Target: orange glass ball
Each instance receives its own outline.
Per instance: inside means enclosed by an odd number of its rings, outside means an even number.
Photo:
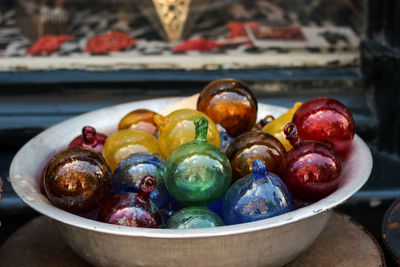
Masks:
[[[284,146],[274,137],[267,133],[260,131],[253,131],[251,132],[247,132],[235,138],[233,142],[229,146],[226,152],[226,154],[231,164],[233,178],[232,183],[244,176],[252,173],[252,164],[254,160],[262,160],[270,172],[280,175],[282,166],[283,159],[286,153]]]
[[[197,104],[197,109],[210,117],[215,124],[219,124],[225,128],[229,135],[234,137],[251,129],[255,124],[257,117],[257,110],[258,108],[256,99],[248,87],[242,83],[233,79],[222,79],[211,82],[204,88],[199,97]]]
[[[137,109],[125,115],[120,121],[118,126],[118,130],[129,129],[143,130],[154,136],[156,135],[158,131],[158,127],[155,123],[154,121],[154,117],[157,113],[153,111],[145,109]]]

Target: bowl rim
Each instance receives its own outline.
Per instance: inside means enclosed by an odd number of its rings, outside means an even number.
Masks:
[[[62,210],[52,205],[40,192],[38,184],[35,186],[26,179],[27,174],[21,174],[19,169],[30,160],[24,156],[29,154],[29,150],[37,149],[37,143],[48,135],[71,124],[83,121],[90,118],[96,118],[109,112],[133,109],[140,107],[146,107],[150,104],[156,104],[161,101],[173,104],[185,98],[179,97],[159,98],[133,102],[107,107],[89,112],[72,118],[48,128],[27,142],[15,155],[10,166],[9,179],[16,194],[29,206],[40,213],[62,223],[79,228],[108,234],[135,237],[162,238],[205,238],[241,234],[278,227],[302,220],[326,211],[344,202],[362,187],[368,179],[372,169],[372,155],[367,145],[359,136],[355,134],[352,146],[342,172],[343,177],[350,171],[354,176],[343,180],[337,190],[325,198],[319,201],[291,212],[274,217],[253,222],[210,228],[184,230],[140,228],[114,225],[91,220]],[[258,103],[259,107],[273,110],[279,114],[288,109],[282,107],[260,103]],[[115,125],[106,131],[112,132],[116,130]],[[120,114],[120,118],[127,113]]]

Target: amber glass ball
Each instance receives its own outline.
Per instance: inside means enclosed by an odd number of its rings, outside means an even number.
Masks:
[[[236,137],[227,149],[226,154],[231,164],[232,170],[232,177],[233,175],[232,183],[244,176],[252,173],[252,162],[255,160],[260,160],[265,163],[269,171],[278,175],[280,175],[283,159],[286,152],[284,147],[276,138],[269,134],[261,131],[253,131],[251,132],[247,132]]]
[[[155,123],[154,121],[154,117],[157,113],[153,111],[146,109],[137,109],[125,115],[120,121],[118,126],[118,130],[129,129],[133,129],[146,131],[147,132],[154,136],[156,135],[158,131],[158,127]]]
[[[61,151],[51,159],[46,169],[44,179],[44,188],[47,196],[51,203],[60,208],[74,213],[78,213],[87,211],[96,208],[108,198],[111,192],[112,176],[111,170],[101,153],[95,151],[88,148],[80,147],[72,147]]]
[[[248,87],[242,83],[233,79],[222,79],[211,82],[204,88],[199,97],[197,104],[197,109],[210,117],[215,124],[219,124],[225,128],[229,135],[234,137],[251,129],[255,124],[257,117],[257,102],[254,96]]]

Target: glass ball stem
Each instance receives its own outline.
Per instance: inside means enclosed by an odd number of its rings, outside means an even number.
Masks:
[[[208,129],[208,122],[205,118],[201,117],[197,118],[196,118],[194,122],[195,126],[195,140],[198,141],[206,142],[206,140]]]
[[[142,201],[146,201],[147,202],[151,193],[152,193],[156,185],[156,179],[149,175],[145,177],[144,177],[140,185],[139,193],[138,195],[138,199]]]
[[[84,126],[82,129],[82,137],[85,145],[91,146],[92,145],[96,142],[96,129],[90,126]]]
[[[160,114],[156,114],[154,117],[154,121],[159,128],[159,129],[164,131],[165,130],[168,128],[171,122],[169,118],[164,116]]]
[[[252,175],[255,179],[256,180],[262,180],[266,178],[268,174],[268,172],[266,166],[263,161],[258,160],[254,160],[252,164],[253,170]]]
[[[285,136],[286,134],[286,139],[290,142],[293,147],[299,147],[302,142],[302,139],[299,137],[296,125],[293,123],[289,123],[285,126],[284,130]]]

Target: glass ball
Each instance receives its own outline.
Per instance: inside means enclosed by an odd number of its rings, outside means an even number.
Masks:
[[[145,109],[137,109],[125,115],[120,121],[118,126],[118,130],[129,129],[143,130],[154,136],[156,136],[157,132],[158,132],[158,128],[154,121],[154,117],[157,113],[153,111]]]
[[[257,160],[252,162],[253,170],[252,174],[247,175],[237,181],[228,189],[223,202],[223,216],[225,223],[230,225],[255,221],[277,216],[294,210],[294,204],[288,189],[279,177],[275,174],[268,172],[264,162]]]
[[[139,153],[134,153],[121,160],[117,166],[113,174],[113,194],[117,194],[129,192],[135,193],[139,192],[141,180],[146,176],[149,175],[156,179],[156,186],[150,195],[150,198],[155,205],[159,208],[163,208],[167,204],[171,197],[165,186],[164,179],[163,180],[165,166],[164,161],[158,154],[145,152],[137,152]]]
[[[101,133],[96,132],[96,129],[90,126],[84,126],[82,130],[82,134],[73,139],[70,143],[68,147],[80,146],[89,148],[94,150],[98,152],[102,152],[104,144],[106,140],[107,136]]]
[[[154,228],[158,228],[162,222],[157,207],[153,204],[149,198],[150,195],[156,185],[156,180],[150,176],[145,176],[141,182],[139,193],[127,193],[119,194],[114,196],[102,206],[97,219],[102,222],[119,225],[135,227]]]
[[[204,206],[212,203],[218,200],[225,192],[228,188],[231,181],[231,168],[228,160],[224,154],[215,146],[207,142],[206,138],[208,125],[207,120],[203,118],[195,119],[196,131],[195,139],[191,142],[185,144],[176,149],[170,156],[166,162],[165,181],[168,190],[175,199],[188,206],[193,205]]]
[[[212,227],[223,226],[224,224],[221,218],[217,214],[206,208],[200,207],[189,207],[181,210],[172,215],[169,219],[166,225],[166,228],[171,229],[192,229],[207,228]]]
[[[312,99],[304,103],[295,113],[293,117],[292,122],[296,125],[300,138],[304,140],[316,140],[330,145],[339,155],[345,156],[351,147],[354,134],[354,120],[349,110],[341,103],[337,100],[325,97],[321,97]]]
[[[269,171],[279,175],[281,171],[283,159],[286,152],[283,146],[276,138],[271,135],[261,131],[253,131],[251,132],[247,132],[235,138],[228,148],[226,154],[231,163],[233,178],[233,182],[246,175],[251,173],[251,165],[254,160],[261,160],[266,164]]]
[[[284,159],[283,166],[282,178],[292,194],[297,200],[307,202],[315,202],[327,196],[336,190],[341,181],[341,175],[342,165],[340,159],[333,149],[322,142],[314,141],[302,141],[298,136],[295,124],[291,123],[285,127],[285,132],[293,147],[286,155]]]
[[[105,157],[112,170],[114,170],[119,162],[126,157],[131,154],[139,152],[143,152],[156,153],[160,154],[160,150],[157,141],[155,137],[144,131],[129,129],[119,131],[108,137],[105,143],[103,150],[104,157]]]
[[[203,89],[199,97],[197,104],[197,109],[210,117],[215,123],[220,125],[225,128],[229,135],[235,137],[242,133],[251,130],[255,123],[257,118],[257,102],[254,96],[248,87],[242,83],[233,79],[222,79],[211,82]]]
[[[181,109],[175,111],[171,113],[165,117],[161,115],[155,115],[155,121],[159,128],[159,132],[158,139],[160,147],[164,157],[168,158],[173,151],[180,146],[193,140],[195,136],[195,128],[193,122],[197,117],[203,117],[209,121],[209,127],[207,135],[207,141],[215,146],[219,147],[220,143],[220,139],[219,134],[217,127],[211,120],[211,119],[204,114],[196,110],[188,109]]]
[[[109,197],[111,191],[112,177],[111,171],[105,160],[101,154],[93,150],[82,147],[72,147],[63,150],[54,156],[50,161],[47,166],[44,178],[44,188],[47,196],[51,203],[60,208],[75,213],[84,212],[96,208]]]

